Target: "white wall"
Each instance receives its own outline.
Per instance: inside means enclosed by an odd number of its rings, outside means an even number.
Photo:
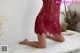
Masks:
[[[3,15],[5,15],[7,20],[6,20],[4,24],[4,28],[5,34],[4,32],[3,36],[1,36],[2,39],[0,43],[2,44],[6,44],[15,43],[13,42],[18,41],[23,38],[33,38],[31,37],[36,36],[34,32],[34,22],[40,8],[41,8],[42,2],[41,0],[40,1],[36,0],[37,1],[31,0],[0,0],[2,3],[0,3],[1,4],[0,9],[2,11]]]
[[[34,32],[34,27],[35,19],[42,5],[42,1],[40,0],[35,0],[37,1],[31,0],[0,0],[0,11],[2,11],[2,13],[6,18],[4,19],[7,19],[4,24],[4,29],[5,33],[0,37],[3,39],[0,40],[1,42],[0,43],[3,44],[11,44],[25,38],[31,39],[30,38],[36,37],[36,34]],[[61,20],[60,18],[61,22],[64,16],[62,15],[61,16]],[[64,7],[62,7],[61,9],[63,12]]]

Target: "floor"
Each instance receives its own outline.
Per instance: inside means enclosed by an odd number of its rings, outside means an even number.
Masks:
[[[47,48],[43,49],[35,48],[25,45],[21,45],[17,43],[19,42],[8,45],[8,53],[80,53],[80,33],[68,30],[67,31],[62,33],[63,34],[65,38],[65,42],[62,43],[50,40],[51,39],[47,39]],[[30,39],[33,40],[38,40],[36,38],[32,38],[34,39]],[[6,53],[7,53],[7,52],[6,51]]]

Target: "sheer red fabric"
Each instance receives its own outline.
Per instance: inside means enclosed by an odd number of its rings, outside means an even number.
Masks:
[[[43,5],[38,15],[37,16],[35,23],[35,26],[34,30],[35,28],[35,33],[42,35],[40,34],[45,33],[47,36],[48,32],[50,34],[54,34],[54,35],[62,33],[61,32],[60,23],[59,19],[60,15],[60,3],[55,3],[57,2],[61,2],[61,0],[43,0]]]

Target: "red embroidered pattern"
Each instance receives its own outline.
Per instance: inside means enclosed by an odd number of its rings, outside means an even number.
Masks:
[[[54,35],[59,34],[61,33],[60,23],[59,21],[60,13],[60,3],[56,3],[56,1],[61,2],[61,0],[43,0],[43,5],[36,19],[35,24],[35,33],[42,35],[40,34],[45,33],[47,36],[47,33],[52,34],[56,34]]]

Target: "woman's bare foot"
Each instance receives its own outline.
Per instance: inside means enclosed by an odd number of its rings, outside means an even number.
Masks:
[[[21,44],[26,45],[28,41],[29,40],[25,39],[22,41],[18,43]]]

